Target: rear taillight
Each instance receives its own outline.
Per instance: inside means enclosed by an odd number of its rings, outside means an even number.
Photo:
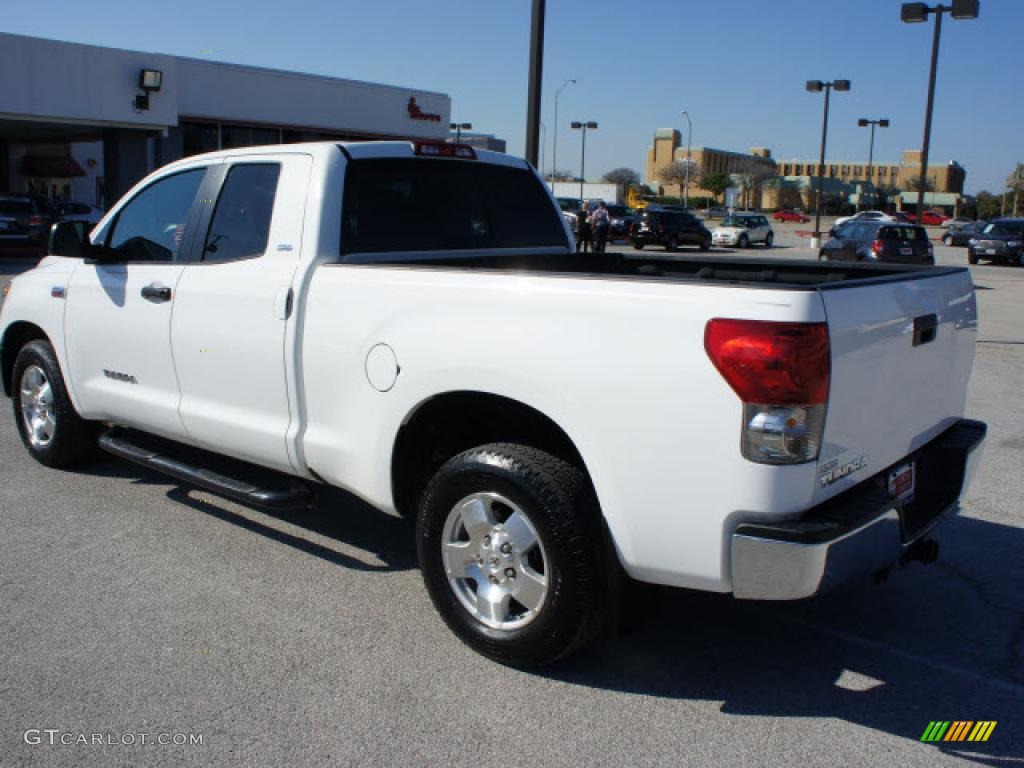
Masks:
[[[32,226],[39,226],[43,224],[44,220],[42,216],[36,215],[29,218],[29,224]]]
[[[881,254],[884,248],[884,244],[882,240],[874,240],[871,247],[872,253],[876,255],[876,256]]]
[[[435,142],[422,142],[414,142],[414,153],[421,156],[440,157],[452,157],[464,159],[476,159],[476,155],[474,150],[471,146],[458,144]]]
[[[744,404],[741,448],[744,456],[751,461],[772,464],[793,464],[815,460],[819,452],[823,433],[830,380],[830,352],[827,326],[823,323],[794,323],[725,319],[718,318],[708,322],[705,334],[705,347],[711,361]]]

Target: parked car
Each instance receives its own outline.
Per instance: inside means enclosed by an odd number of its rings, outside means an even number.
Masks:
[[[934,250],[925,229],[921,226],[879,221],[853,221],[842,226],[836,236],[832,237],[824,244],[819,253],[819,259],[826,261],[871,261],[913,264],[934,264]]]
[[[673,251],[681,245],[696,245],[701,251],[711,248],[712,238],[711,233],[698,218],[689,213],[666,210],[659,208],[653,210],[649,207],[638,214],[633,224],[630,234],[630,239],[634,248],[639,250],[648,245],[661,245],[668,251]]]
[[[986,426],[962,417],[977,335],[977,305],[969,270],[717,258],[577,254],[548,190],[525,160],[434,141],[251,146],[185,158],[156,170],[121,200],[86,239],[82,221],[57,224],[51,253],[40,266],[14,277],[0,311],[0,377],[21,442],[32,459],[49,468],[71,467],[101,450],[248,506],[281,511],[307,508],[338,486],[388,515],[403,514],[416,522],[393,548],[415,547],[426,593],[454,634],[481,654],[516,667],[549,664],[580,649],[607,626],[627,578],[760,600],[795,600],[917,560],[934,561],[933,529],[954,514],[976,468]],[[423,614],[409,610],[405,631],[422,643],[434,635]],[[45,480],[24,485],[25,505],[41,504],[47,494]],[[95,485],[95,479],[67,473],[61,483]],[[182,547],[163,530],[167,554]],[[319,510],[344,522],[345,507]]]
[[[918,218],[917,213],[906,213],[905,215],[907,220],[912,223],[918,223],[924,226],[940,226],[951,217],[938,211],[930,210],[926,210],[921,215],[919,223]]]
[[[98,224],[105,211],[97,207],[72,201],[57,203],[56,209],[58,217],[62,221],[82,221],[92,225]]]
[[[848,222],[855,221],[886,221],[891,222],[896,221],[892,214],[876,210],[863,211],[847,216],[837,218],[832,225],[833,228],[837,228]]]
[[[629,240],[631,229],[636,217],[636,212],[632,209],[626,206],[618,204],[608,204],[606,207],[610,216],[610,239]]]
[[[1024,265],[1024,218],[1000,218],[992,221],[984,227],[982,231],[968,241],[968,263],[975,264],[982,259],[995,263],[1013,264],[1019,266]]]
[[[975,223],[975,219],[964,216],[958,216],[956,217],[947,219],[940,225],[944,228],[959,229],[971,224]]]
[[[806,223],[810,221],[810,217],[801,211],[799,210],[779,210],[772,217],[775,221],[786,222],[791,222]]]
[[[952,227],[943,235],[942,240],[944,244],[948,246],[961,247],[967,246],[970,240],[978,236],[989,223],[986,221],[971,221],[968,223],[958,227]]]
[[[45,249],[51,225],[57,220],[57,212],[46,198],[32,195],[0,195],[0,249],[41,252]]]
[[[705,214],[707,219],[722,219],[729,215],[726,208],[719,206],[713,206],[706,209]]]
[[[759,241],[769,248],[773,245],[774,233],[767,218],[763,214],[749,213],[734,213],[723,220],[721,224],[712,231],[712,243],[716,245],[727,245],[744,248]]]
[[[580,198],[564,197],[556,197],[555,199],[559,207],[563,211],[570,211],[575,212],[583,208],[583,202]]]

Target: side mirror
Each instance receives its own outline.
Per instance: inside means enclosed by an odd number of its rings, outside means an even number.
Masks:
[[[101,246],[95,246],[89,242],[88,236],[90,224],[80,221],[63,221],[52,225],[50,234],[48,254],[55,256],[90,259],[100,263],[110,263],[116,260],[108,250]]]
[[[83,256],[84,246],[87,241],[87,234],[85,230],[85,222],[69,221],[55,223],[51,227],[48,248],[48,255],[77,258]]]

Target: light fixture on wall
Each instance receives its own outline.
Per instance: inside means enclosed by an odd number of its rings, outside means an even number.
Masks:
[[[135,109],[141,111],[149,109],[149,102],[150,94],[161,90],[163,73],[159,70],[141,69],[139,74],[138,86],[144,93],[136,95],[134,102]]]

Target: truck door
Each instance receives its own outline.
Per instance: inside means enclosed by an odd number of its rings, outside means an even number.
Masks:
[[[70,377],[85,418],[113,421],[179,440],[188,439],[178,412],[179,392],[170,342],[171,320],[177,286],[201,212],[201,191],[208,168],[200,167],[174,172],[154,180],[120,207],[110,226],[93,241],[105,246],[111,262],[84,261],[76,267],[68,284],[65,332]]]
[[[170,337],[181,388],[180,416],[195,444],[282,471],[293,471],[285,439],[291,419],[285,339],[292,303],[292,283],[300,259],[304,211],[311,166],[311,156],[299,154],[264,155],[230,157],[220,168],[221,177],[215,200],[201,222],[193,261],[186,266],[179,283]]]

